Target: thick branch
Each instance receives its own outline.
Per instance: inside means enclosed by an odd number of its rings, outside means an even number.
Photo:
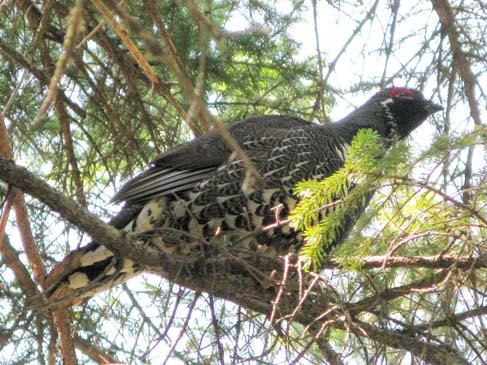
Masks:
[[[357,335],[369,337],[373,340],[380,340],[392,347],[404,349],[432,364],[457,363],[465,363],[461,356],[447,345],[434,344],[418,337],[409,337],[394,331],[357,322],[353,316],[363,311],[370,311],[383,300],[389,300],[412,293],[419,286],[432,285],[443,280],[443,276],[437,274],[402,287],[389,289],[374,296],[370,299],[355,303],[336,305],[340,301],[331,289],[327,288],[325,280],[317,279],[316,274],[295,272],[293,267],[287,271],[291,272],[284,288],[281,284],[280,275],[284,272],[283,264],[279,258],[262,256],[252,253],[243,259],[241,253],[224,252],[219,247],[210,247],[199,255],[188,257],[169,256],[148,247],[141,246],[112,227],[105,224],[89,212],[23,168],[17,166],[11,161],[5,158],[0,158],[0,179],[19,188],[40,200],[69,221],[88,233],[98,242],[102,242],[116,253],[136,260],[147,269],[181,285],[202,292],[208,292],[263,314],[275,313],[274,318],[297,321],[313,331],[320,331],[325,324],[341,329],[347,328],[341,317],[351,318]],[[274,268],[274,287],[267,289],[253,279],[263,274],[257,268]],[[300,284],[314,282],[321,284],[307,288],[303,294]],[[282,293],[276,305],[276,289]],[[291,275],[303,276],[301,282]],[[378,266],[379,260],[371,261]],[[408,341],[402,341],[406,336]],[[471,266],[476,264],[474,259]]]
[[[472,268],[483,268],[487,267],[487,256],[483,255],[479,257],[446,255],[430,256],[385,256],[368,256],[357,260],[357,264],[365,269],[376,268],[419,268],[442,269],[450,268],[454,266],[459,269],[464,270]],[[333,269],[339,267],[343,260],[330,256],[323,259],[323,269]]]

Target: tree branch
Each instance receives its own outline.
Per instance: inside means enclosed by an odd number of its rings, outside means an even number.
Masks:
[[[308,300],[303,301],[299,285],[295,280],[287,280],[277,307],[273,304],[276,298],[276,290],[264,288],[249,275],[249,268],[273,268],[275,285],[279,286],[282,281],[275,279],[284,272],[283,263],[279,258],[260,256],[255,253],[246,256],[244,260],[234,253],[211,247],[211,255],[201,253],[190,260],[186,257],[170,256],[150,248],[139,245],[130,237],[125,237],[121,232],[102,222],[92,214],[23,168],[15,165],[12,161],[2,157],[0,161],[0,179],[19,188],[38,199],[69,221],[118,254],[136,260],[147,269],[181,285],[197,291],[210,293],[266,315],[277,309],[275,319],[280,320],[294,320],[315,331],[319,331],[323,323],[339,329],[345,329],[343,321],[339,319],[345,316],[352,319],[356,334],[384,341],[390,346],[404,349],[433,364],[456,363],[465,363],[460,355],[447,346],[430,343],[417,337],[402,341],[404,335],[397,332],[358,322],[352,318],[364,311],[369,312],[382,302],[410,294],[419,288],[424,288],[446,280],[442,274],[437,274],[401,287],[389,289],[356,303],[344,303],[336,305],[340,300],[321,277],[317,281],[315,273],[301,273],[304,283],[313,282],[319,284],[308,288]],[[433,265],[433,267],[448,267],[455,264],[455,257],[413,258],[387,258],[387,267],[398,267],[402,264],[406,267],[419,267],[419,265]],[[456,268],[486,267],[486,259],[461,258]],[[380,267],[384,265],[384,257],[364,258],[364,264],[370,267]],[[339,260],[334,259],[327,262],[334,267],[339,264]],[[291,277],[296,274],[293,270],[289,270]],[[295,310],[300,305],[300,311]]]
[[[432,0],[433,7],[437,13],[444,30],[448,37],[453,55],[453,63],[457,68],[464,85],[465,91],[470,109],[470,113],[474,122],[478,126],[483,125],[477,100],[475,96],[475,92],[476,78],[472,70],[466,53],[462,49],[459,32],[457,29],[451,7],[447,0]]]

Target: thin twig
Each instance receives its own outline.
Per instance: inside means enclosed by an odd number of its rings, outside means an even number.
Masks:
[[[58,84],[71,57],[71,54],[75,45],[75,41],[82,29],[83,25],[82,12],[85,1],[83,0],[78,0],[70,13],[69,25],[66,33],[63,46],[64,52],[59,56],[54,73],[51,78],[48,89],[48,93],[40,107],[33,121],[34,126],[39,123],[55,99],[58,92]]]
[[[185,332],[190,320],[195,306],[201,295],[201,294],[197,293],[190,304],[188,310],[185,320],[177,338],[175,339],[173,344],[167,353],[162,365],[164,365],[167,363],[180,340]]]

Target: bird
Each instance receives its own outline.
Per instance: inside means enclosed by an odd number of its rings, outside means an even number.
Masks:
[[[241,245],[250,251],[268,255],[284,255],[291,252],[297,253],[306,241],[302,233],[288,224],[287,218],[300,199],[294,190],[297,183],[303,180],[321,180],[333,174],[343,166],[352,140],[360,130],[370,129],[376,132],[387,146],[405,138],[431,115],[441,110],[441,106],[425,98],[420,91],[406,87],[388,87],[377,92],[361,106],[337,122],[320,124],[309,122],[294,116],[278,115],[256,116],[229,124],[226,129],[249,159],[259,175],[261,183],[248,186],[244,184],[247,169],[239,154],[232,150],[218,131],[213,130],[202,136],[168,150],[154,159],[146,170],[128,181],[113,197],[112,203],[125,203],[120,212],[108,223],[115,228],[140,235],[140,239],[167,254],[190,252],[195,247],[194,242],[201,239],[226,245]],[[134,260],[118,256],[99,242],[92,242],[71,252],[46,278],[46,299],[76,305],[102,291],[125,282],[143,271]],[[353,224],[352,220],[335,241],[327,243],[327,253],[344,240]]]

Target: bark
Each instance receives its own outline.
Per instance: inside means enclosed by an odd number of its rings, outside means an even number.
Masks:
[[[382,326],[365,323],[356,317],[363,312],[372,313],[385,301],[395,299],[420,290],[432,290],[448,281],[451,271],[443,270],[412,283],[379,292],[353,304],[343,300],[327,284],[326,279],[314,273],[300,271],[292,258],[288,262],[279,258],[262,256],[254,252],[243,252],[239,250],[226,250],[203,243],[204,248],[194,252],[189,256],[168,255],[149,247],[139,245],[132,235],[126,236],[101,221],[87,210],[74,202],[25,169],[6,158],[0,158],[0,179],[35,197],[92,237],[95,241],[102,242],[116,253],[138,261],[144,268],[182,286],[201,292],[206,292],[236,303],[248,309],[270,316],[275,321],[294,321],[304,326],[305,330],[318,337],[323,330],[330,327],[350,331],[356,335],[380,342],[390,347],[405,350],[431,364],[468,364],[458,351],[445,344],[428,341],[421,329],[406,333]],[[428,264],[449,266],[453,258],[436,258],[411,259],[411,265]],[[463,263],[466,267],[485,266],[485,259],[472,259],[467,263]],[[385,263],[373,257],[369,265],[376,267]],[[270,280],[274,284],[269,288],[260,284]],[[388,266],[395,259],[387,258]]]

